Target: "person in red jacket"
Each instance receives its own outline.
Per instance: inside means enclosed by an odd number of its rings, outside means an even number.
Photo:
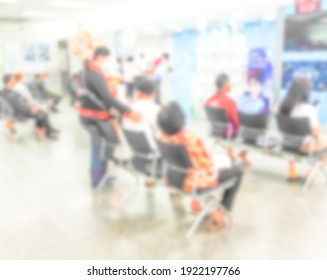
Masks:
[[[237,137],[239,131],[240,123],[237,104],[235,100],[230,97],[229,95],[231,88],[230,80],[227,74],[222,73],[216,78],[216,82],[217,92],[207,100],[206,105],[207,106],[226,110],[227,117],[231,125],[231,130],[229,133],[226,128],[226,130],[224,133],[224,137],[229,137],[233,138]],[[244,165],[245,167],[250,165],[247,155],[246,151],[242,150],[239,154],[239,157]],[[234,163],[236,160],[234,149],[231,146],[228,150],[228,155]]]
[[[207,100],[206,105],[207,106],[221,109],[225,109],[228,119],[232,126],[232,131],[230,136],[235,137],[237,136],[240,124],[238,113],[237,104],[229,95],[231,89],[230,80],[227,74],[220,74],[216,79],[217,92]]]

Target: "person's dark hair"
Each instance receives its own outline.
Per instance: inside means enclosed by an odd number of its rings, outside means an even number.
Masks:
[[[121,64],[123,62],[121,57],[117,57],[116,62],[117,60],[117,63]]]
[[[155,93],[155,84],[153,81],[146,77],[137,77],[136,82],[136,89],[142,93],[146,95],[151,95]]]
[[[38,74],[35,74],[34,78],[36,79],[40,79],[41,78],[41,74],[37,73]]]
[[[306,79],[301,77],[302,78],[298,78],[294,79],[291,85],[288,90],[287,94],[281,105],[280,109],[280,113],[286,115],[290,115],[294,107],[298,104],[304,103],[308,103],[309,101],[310,94],[311,88],[309,80]]]
[[[3,77],[3,84],[5,85],[14,77],[13,74],[5,74]]]
[[[167,53],[163,53],[163,56],[167,61],[170,57],[171,56]]]
[[[106,47],[102,46],[97,48],[96,48],[94,52],[93,58],[95,59],[99,57],[100,56],[106,57],[110,55],[110,50]]]
[[[175,102],[170,102],[161,109],[158,116],[158,125],[162,132],[168,135],[173,135],[177,133],[183,129],[185,125],[185,116],[183,111],[179,105]]]
[[[134,61],[134,57],[132,56],[128,56],[126,60],[128,61],[126,62],[133,62]]]
[[[219,90],[229,82],[229,78],[227,74],[223,73],[224,74],[221,74],[216,78],[215,83],[216,86],[218,90]]]

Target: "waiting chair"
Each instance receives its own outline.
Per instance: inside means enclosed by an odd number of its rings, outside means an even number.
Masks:
[[[259,148],[270,149],[277,146],[279,142],[277,139],[269,138],[266,134],[269,120],[269,116],[261,115],[263,114],[253,115],[247,114],[240,112],[239,113],[240,125],[239,136],[242,141],[243,142],[248,145],[259,147]]]
[[[125,129],[123,129],[124,134],[126,138],[128,144],[132,151],[133,155],[131,162],[133,167],[139,172],[154,179],[160,179],[162,175],[162,163],[161,158],[158,152],[153,150],[144,132],[133,131]]]
[[[195,220],[191,226],[187,233],[187,237],[191,237],[197,229],[206,216],[212,211],[216,209],[220,198],[217,193],[221,191],[232,187],[236,179],[232,179],[222,184],[215,188],[211,188],[203,190],[198,190],[196,183],[196,175],[193,184],[193,192],[190,194],[184,192],[183,187],[184,182],[185,178],[189,171],[193,169],[193,165],[187,153],[186,148],[182,145],[178,145],[168,144],[158,141],[158,145],[164,162],[164,175],[168,180],[170,185],[181,193],[186,195],[190,195],[201,200],[204,206],[201,212]]]
[[[313,165],[307,177],[303,186],[303,189],[307,189],[310,185],[319,171],[323,171],[326,176],[326,171],[322,157],[327,156],[327,150],[318,151],[314,152],[314,140],[311,134],[311,130],[310,126],[309,119],[305,118],[294,118],[284,115],[280,114],[276,116],[279,129],[282,135],[282,142],[281,146],[282,150],[291,154],[295,156],[295,160],[304,159],[310,160],[313,164]],[[308,143],[311,143],[311,150],[307,153],[302,153],[302,146],[304,141],[308,141]]]
[[[30,132],[30,121],[25,118],[27,117],[20,115],[15,115],[14,110],[9,102],[4,98],[0,96],[0,121],[3,121],[6,127],[10,132],[12,137],[13,137],[13,140],[17,140],[19,138],[24,134]],[[15,129],[12,128],[15,127]]]
[[[205,110],[207,118],[209,121],[211,125],[211,133],[213,137],[223,138],[228,140],[232,138],[233,136],[233,129],[232,125],[229,121],[225,110],[223,109],[214,108],[209,106],[205,106]]]
[[[0,96],[0,119],[3,120],[7,120],[13,118],[13,111],[10,105],[5,98],[4,98]]]

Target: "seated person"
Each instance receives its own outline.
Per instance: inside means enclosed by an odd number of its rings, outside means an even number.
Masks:
[[[238,111],[237,104],[234,99],[232,99],[229,95],[231,87],[229,78],[227,74],[221,74],[217,77],[216,82],[217,92],[211,97],[206,101],[206,106],[220,109],[224,109],[227,115],[227,117],[231,125],[231,131],[228,131],[225,127],[224,137],[229,138],[229,137],[233,138],[237,137],[240,125],[240,123]],[[250,166],[249,162],[247,158],[247,154],[244,150],[239,153],[239,156],[245,167],[246,166]],[[234,163],[237,159],[237,155],[236,157],[233,147],[229,147],[228,152],[229,156]]]
[[[232,126],[231,135],[228,135],[227,131],[224,133],[225,137],[230,136],[233,138],[237,136],[240,124],[239,119],[237,105],[235,101],[229,96],[230,90],[231,89],[229,77],[225,74],[221,74],[217,77],[216,82],[217,92],[207,100],[206,105],[207,106],[225,110],[228,118]]]
[[[52,112],[58,112],[58,111],[57,107],[61,100],[61,97],[60,97],[55,94],[54,94],[47,89],[45,85],[45,81],[48,77],[49,76],[45,73],[41,73],[43,74],[36,74],[34,80],[30,86],[31,90],[35,97],[41,101],[50,102],[50,108]]]
[[[138,132],[143,132],[153,152],[158,153],[158,148],[155,140],[159,134],[159,129],[157,125],[157,117],[160,110],[160,106],[155,102],[155,89],[156,91],[155,83],[147,78],[143,77],[138,79],[136,85],[135,100],[130,106],[133,111],[141,112],[142,120],[137,123],[131,121],[127,119],[124,120],[123,125],[125,129]],[[153,186],[154,182],[149,177],[145,182],[147,187]]]
[[[149,144],[154,151],[158,150],[155,140],[156,136],[158,136],[159,129],[157,125],[157,117],[160,110],[160,106],[155,103],[155,89],[156,91],[155,83],[147,78],[143,77],[138,79],[136,86],[135,101],[131,105],[131,109],[134,111],[141,112],[142,120],[138,123],[132,122],[128,119],[124,120],[124,126],[127,130],[138,131],[144,132],[147,138]]]
[[[29,89],[26,85],[25,82],[25,78],[23,74],[21,73],[17,73],[15,74],[16,84],[14,90],[14,91],[18,93],[24,98],[28,101],[31,106],[41,107],[41,105],[33,96]]]
[[[250,115],[266,115],[268,111],[267,108],[267,103],[263,96],[260,81],[256,78],[254,77],[249,80],[248,84],[249,88],[249,91],[244,93],[239,99],[237,103],[238,105],[238,110],[242,113]]]
[[[310,83],[307,79],[303,78],[296,78],[292,83],[284,100],[281,105],[280,109],[280,113],[284,115],[290,116],[294,118],[308,118],[310,124],[311,130],[311,134],[314,140],[313,151],[319,151],[327,148],[327,135],[321,131],[321,125],[318,116],[318,111],[315,105],[310,104],[311,87]],[[312,150],[312,141],[306,141],[303,143],[302,150],[303,152],[308,153]],[[327,165],[327,155],[325,159]]]
[[[235,167],[218,170],[215,166],[214,160],[212,156],[205,146],[201,138],[185,129],[185,117],[183,111],[177,103],[171,102],[160,111],[158,118],[158,124],[163,133],[161,137],[161,141],[168,143],[179,145],[184,145],[195,169],[188,173],[184,182],[184,191],[191,193],[193,190],[193,183],[196,179],[196,185],[198,189],[206,189],[219,187],[219,184],[223,183],[232,178],[236,178],[237,179],[233,187],[225,191],[222,200],[222,205],[226,211],[231,211],[234,200],[241,183],[243,172],[240,167]],[[222,224],[224,215],[222,211],[216,211],[214,215],[215,224]],[[198,172],[197,177],[194,171]]]
[[[13,110],[14,115],[13,118],[23,120],[33,118],[36,122],[36,126],[38,130],[43,130],[48,139],[57,139],[58,130],[54,129],[51,125],[48,118],[47,114],[40,110],[39,108],[31,106],[28,101],[15,91],[14,90],[16,84],[16,80],[14,76],[15,75],[7,74],[3,77],[3,82],[5,86],[0,95],[9,103]]]

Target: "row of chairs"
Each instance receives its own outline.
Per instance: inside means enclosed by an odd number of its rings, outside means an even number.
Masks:
[[[240,123],[240,128],[238,136],[234,140],[232,136],[232,126],[228,120],[227,115],[224,109],[215,108],[206,106],[205,109],[206,115],[211,127],[212,136],[218,141],[224,139],[230,144],[235,144],[239,143],[269,152],[269,154],[274,155],[292,157],[292,161],[306,161],[313,165],[305,180],[302,189],[306,189],[310,186],[318,172],[323,171],[327,180],[327,175],[322,157],[327,155],[327,149],[318,152],[314,151],[314,140],[311,134],[310,124],[308,118],[294,118],[280,114],[276,115],[276,119],[279,133],[279,137],[269,135],[268,127],[270,119],[270,115],[248,115],[243,113],[239,113]],[[303,153],[302,148],[304,141],[310,141],[311,145],[311,150],[307,153]]]
[[[184,180],[189,171],[194,168],[185,147],[181,145],[177,145],[167,144],[157,140],[158,151],[153,150],[146,136],[143,132],[130,131],[124,129],[123,134],[128,144],[132,151],[132,157],[130,160],[130,167],[139,174],[149,177],[159,183],[166,185],[168,180],[168,185],[181,195],[190,197],[191,199],[195,199],[201,202],[203,206],[202,210],[193,222],[187,233],[188,239],[194,234],[205,218],[208,214],[219,206],[220,192],[232,187],[236,181],[236,177],[220,185],[219,188],[211,188],[204,191],[199,191],[194,180],[194,187],[192,193],[186,193],[183,189]],[[112,139],[103,140],[104,150],[103,156],[108,160],[117,163],[114,155],[115,148],[119,142],[117,135],[113,127],[111,133]]]

